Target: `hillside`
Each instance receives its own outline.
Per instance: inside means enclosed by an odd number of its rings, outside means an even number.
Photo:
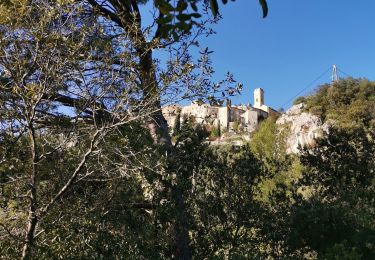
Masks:
[[[311,147],[315,145],[317,139],[322,137],[324,133],[328,131],[329,124],[325,123],[324,124],[319,116],[304,111],[306,106],[304,103],[302,103],[293,106],[289,109],[282,115],[277,119],[276,124],[280,127],[288,126],[288,136],[286,141],[286,145],[287,153],[298,153],[300,147]]]
[[[305,112],[309,112],[319,117],[323,123],[329,121],[335,122],[336,126],[348,129],[355,129],[360,128],[373,129],[375,125],[375,83],[366,79],[358,79],[348,78],[334,83],[335,84],[325,84],[321,86],[312,94],[306,97],[300,97],[295,100],[294,104],[305,103],[306,105],[304,109]]]
[[[320,85],[314,93],[306,97],[299,97],[294,101],[294,105],[278,118],[276,124],[283,127],[288,126],[289,132],[286,142],[287,153],[299,153],[299,147],[312,147],[316,145],[316,140],[324,136],[331,127],[336,127],[344,129],[346,131],[352,131],[360,129],[364,129],[367,131],[373,131],[375,126],[375,83],[364,79],[355,79],[349,78],[330,84]]]
[[[266,120],[254,134],[250,144],[253,152],[270,174],[259,183],[260,200],[268,204],[274,214],[271,221],[274,228],[267,228],[264,234],[272,233],[272,238],[268,237],[277,246],[285,246],[283,256],[277,255],[276,259],[374,259],[375,253],[374,199],[375,195],[375,140],[374,121],[375,87],[374,83],[364,79],[354,79],[348,78],[331,85],[327,84],[319,87],[316,92],[306,97],[298,98],[293,106],[276,121]],[[309,149],[299,149],[298,144],[305,144]]]

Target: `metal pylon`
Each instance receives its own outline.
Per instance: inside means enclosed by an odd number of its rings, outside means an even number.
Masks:
[[[337,67],[338,66],[334,65],[332,67],[332,73],[331,80],[332,78],[332,83],[337,82],[339,78],[338,79],[337,71]]]

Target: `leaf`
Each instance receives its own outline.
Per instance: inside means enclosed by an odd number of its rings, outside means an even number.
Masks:
[[[215,17],[217,16],[219,12],[219,8],[218,5],[217,0],[210,0],[210,4],[212,13],[214,16]]]
[[[189,15],[195,18],[199,18],[203,16],[202,15],[198,13],[192,13]]]
[[[191,19],[190,15],[184,14],[180,13],[182,14],[178,14],[176,17],[178,20],[183,21],[190,20]]]
[[[159,31],[161,38],[166,38],[164,39],[168,38],[169,32],[173,30],[173,25],[169,24],[164,24],[164,25],[160,27]]]
[[[179,39],[179,38],[178,34],[174,31],[173,30],[172,34],[174,41],[178,41]]]
[[[198,9],[195,3],[191,2],[193,3],[190,4],[192,9],[196,12],[198,11]]]
[[[189,32],[191,28],[191,25],[184,22],[178,22],[176,25],[176,27],[185,32]]]
[[[177,3],[176,11],[181,12],[185,10],[186,10],[187,6],[188,6],[186,2],[183,0],[179,0],[178,5]]]
[[[166,15],[173,11],[174,9],[172,5],[165,1],[158,1],[157,7],[158,5],[159,10],[162,14]]]
[[[263,18],[265,18],[267,16],[268,12],[268,6],[266,0],[259,0],[260,5],[262,6],[263,14]]]
[[[169,15],[158,18],[156,22],[158,23],[156,24],[165,24],[169,23],[173,20],[173,16],[171,14],[167,14]]]

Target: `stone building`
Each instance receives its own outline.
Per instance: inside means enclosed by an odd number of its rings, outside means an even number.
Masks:
[[[187,106],[172,105],[163,107],[162,110],[163,114],[167,121],[169,126],[173,127],[177,114],[192,116],[195,119],[196,123],[209,125],[217,127],[218,125],[222,130],[231,131],[236,127],[240,126],[246,132],[250,133],[254,131],[260,122],[269,116],[279,114],[277,111],[264,104],[264,90],[260,88],[254,89],[254,106],[248,105],[244,105],[232,106],[231,101],[228,99],[226,105],[221,107],[217,106],[212,106],[208,104],[200,104],[197,102],[193,102]]]
[[[278,116],[279,112],[270,107],[265,105],[264,100],[264,91],[262,88],[258,88],[254,90],[254,106],[252,106],[256,109],[259,109],[268,113],[270,116],[274,115]]]
[[[165,106],[162,108],[162,112],[166,120],[169,127],[173,127],[175,123],[175,121],[177,114],[181,112],[182,108],[180,105],[176,104],[173,105]]]

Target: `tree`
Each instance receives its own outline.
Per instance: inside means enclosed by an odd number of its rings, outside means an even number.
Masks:
[[[306,98],[301,96],[297,98],[293,101],[293,105],[297,105],[301,103],[305,103],[306,102]]]
[[[176,113],[173,129],[173,135],[177,135],[179,133],[181,126],[181,109],[178,109],[178,111]]]
[[[375,83],[365,79],[359,79],[347,78],[334,83],[335,84],[325,84],[319,87],[317,91],[313,95],[306,97],[307,110],[310,112],[320,116],[323,121],[330,121],[335,123],[338,127],[347,129],[349,131],[354,131],[359,128],[373,129],[375,125],[375,100]]]
[[[286,136],[288,129],[280,129],[276,124],[276,118],[270,117],[263,121],[257,130],[253,135],[250,144],[253,152],[257,157],[258,159],[262,161],[269,171],[275,173],[283,170],[283,164],[287,157],[286,152]]]
[[[210,135],[212,138],[216,138],[220,137],[220,126],[218,127],[212,127],[210,134]]]
[[[323,227],[319,236],[314,238],[314,232],[306,233],[305,241],[320,254],[332,254],[331,250],[339,246],[344,246],[352,249],[366,259],[374,257],[375,252],[372,246],[375,236],[375,227],[368,220],[373,218],[373,205],[370,198],[374,196],[374,180],[375,152],[374,133],[368,135],[365,130],[359,130],[353,133],[343,130],[331,128],[328,136],[320,141],[316,148],[305,152],[300,160],[308,167],[299,183],[303,186],[309,186],[313,188],[312,198],[303,205],[302,209],[312,213],[312,218],[318,218],[320,224],[325,223]],[[309,209],[310,205],[316,209],[321,210],[327,213],[318,212],[314,214],[313,210]],[[296,218],[300,217],[296,211]],[[306,223],[311,222],[306,218]]]
[[[210,0],[210,4],[211,6],[212,12],[215,16],[219,13],[219,9],[218,5],[217,0]],[[267,16],[268,12],[268,6],[266,0],[259,0],[259,2],[263,10],[263,18],[265,18]],[[227,4],[228,1],[226,0],[222,0],[223,5],[224,4]]]
[[[250,144],[252,151],[258,160],[262,161],[262,164],[271,175],[269,178],[265,178],[259,185],[259,198],[263,201],[269,201],[268,197],[279,185],[290,187],[294,181],[296,181],[300,176],[303,168],[297,156],[292,154],[287,154],[286,140],[289,133],[289,126],[286,125],[282,126],[276,124],[276,118],[270,117],[263,121],[253,135]]]
[[[113,66],[112,46],[105,40],[101,41],[99,36],[106,37],[100,24],[92,23],[92,16],[77,25],[76,18],[83,18],[81,6],[69,5],[52,7],[39,1],[31,4],[30,10],[22,10],[21,18],[9,17],[9,21],[2,25],[0,42],[2,79],[0,108],[1,114],[1,178],[3,210],[1,216],[1,223],[6,235],[6,241],[15,246],[14,250],[16,255],[22,247],[22,258],[29,259],[35,246],[35,239],[43,235],[49,225],[56,220],[55,208],[60,206],[74,189],[83,182],[98,178],[104,180],[127,175],[121,167],[111,162],[114,156],[125,162],[134,161],[134,156],[129,153],[136,152],[148,156],[150,152],[146,152],[144,147],[136,147],[128,141],[129,134],[125,127],[135,126],[142,113],[149,114],[148,107],[132,106],[136,112],[130,113],[123,108],[137,96],[126,91],[125,84],[135,84],[132,77],[124,77],[126,72]],[[118,146],[112,146],[111,150],[105,148],[115,134],[120,132]],[[130,162],[128,171],[138,167]],[[101,60],[95,60],[94,55],[102,56]],[[131,56],[122,62],[132,62]],[[141,160],[141,156],[137,155],[137,160]],[[147,150],[153,147],[149,145]]]
[[[273,178],[264,182],[272,184],[272,188],[267,195],[266,212],[260,225],[258,235],[266,250],[266,255],[278,258],[306,258],[310,257],[321,259],[370,259],[374,257],[373,243],[375,236],[374,226],[372,221],[374,209],[372,198],[374,197],[374,127],[373,123],[374,89],[373,83],[365,79],[357,79],[347,78],[331,84],[326,84],[318,88],[317,92],[305,98],[298,98],[297,102],[302,101],[306,104],[305,110],[320,116],[323,122],[329,123],[330,127],[326,136],[318,140],[314,147],[304,148],[298,157],[272,157],[273,152],[278,150],[274,146],[277,141],[275,134],[271,134],[277,127],[270,125],[256,133],[253,146],[254,151],[263,156],[263,160],[270,169],[277,169]],[[290,182],[277,177],[293,177]],[[278,165],[284,166],[279,169]]]
[[[167,164],[161,171],[169,170],[155,182],[162,183],[165,190],[169,190],[176,212],[170,222],[174,224],[173,257],[190,258],[189,241],[184,213],[185,204],[181,189],[168,179],[177,170],[168,164],[175,165],[174,150],[161,109],[162,104],[173,102],[178,98],[197,98],[204,99],[215,93],[222,86],[210,83],[209,79],[213,71],[208,56],[208,49],[203,50],[198,61],[194,62],[189,52],[190,46],[197,45],[196,37],[203,34],[210,34],[207,21],[196,20],[209,9],[202,1],[189,1],[190,7],[183,1],[177,1],[175,7],[168,1],[155,1],[154,5],[159,12],[153,16],[155,27],[143,28],[139,5],[146,1],[58,1],[36,0],[32,1],[4,1],[1,6],[0,40],[2,56],[0,66],[1,74],[1,130],[2,160],[7,162],[3,169],[4,175],[2,184],[5,188],[7,211],[15,202],[19,222],[3,227],[8,237],[17,237],[18,246],[23,247],[23,259],[31,258],[35,239],[45,233],[48,220],[52,222],[56,206],[61,206],[73,190],[92,177],[105,180],[113,178],[110,173],[126,176],[135,169],[146,166],[141,155],[148,156],[153,151],[157,158],[157,165]],[[132,143],[130,131],[140,123],[147,128],[154,143],[150,145],[148,134],[142,137],[142,146]],[[166,69],[161,69],[151,55],[155,49],[164,49],[171,52],[171,58],[167,63]],[[211,0],[212,11],[217,14],[217,4]],[[147,179],[138,171],[134,170],[141,179],[147,183]],[[237,87],[228,86],[227,93],[233,93]],[[234,83],[230,74],[224,83]],[[109,143],[113,144],[112,149],[102,149]],[[8,216],[4,223],[8,224],[12,217]],[[24,163],[20,166],[18,158],[23,158]],[[9,192],[17,190],[15,198]],[[64,161],[70,162],[68,167],[64,167]],[[22,230],[21,225],[27,225],[27,230]],[[115,133],[122,133],[115,139]],[[197,6],[202,7],[198,13]],[[261,1],[265,9],[265,2]]]
[[[243,259],[259,257],[260,253],[259,245],[256,240],[257,235],[255,231],[258,225],[258,218],[263,210],[260,204],[256,199],[257,189],[257,184],[269,175],[261,169],[261,164],[252,153],[249,145],[245,145],[241,147],[228,146],[210,147],[202,152],[201,158],[206,158],[196,165],[194,173],[195,185],[192,187],[190,199],[190,211],[193,216],[192,235],[194,255],[201,259],[212,257],[234,259]]]
[[[319,140],[316,147],[304,150],[301,156],[301,162],[304,166],[301,178],[296,181],[293,187],[281,187],[272,194],[271,200],[274,207],[272,220],[277,220],[272,231],[266,230],[265,234],[269,233],[273,236],[268,238],[275,246],[282,245],[282,257],[299,256],[312,254],[319,258],[328,258],[332,259],[358,257],[354,259],[372,259],[375,253],[373,245],[375,236],[375,228],[373,224],[374,212],[373,198],[374,194],[374,152],[375,146],[373,133],[369,135],[364,129],[353,132],[349,132],[345,129],[331,128],[327,137]],[[292,196],[287,196],[288,192]]]

